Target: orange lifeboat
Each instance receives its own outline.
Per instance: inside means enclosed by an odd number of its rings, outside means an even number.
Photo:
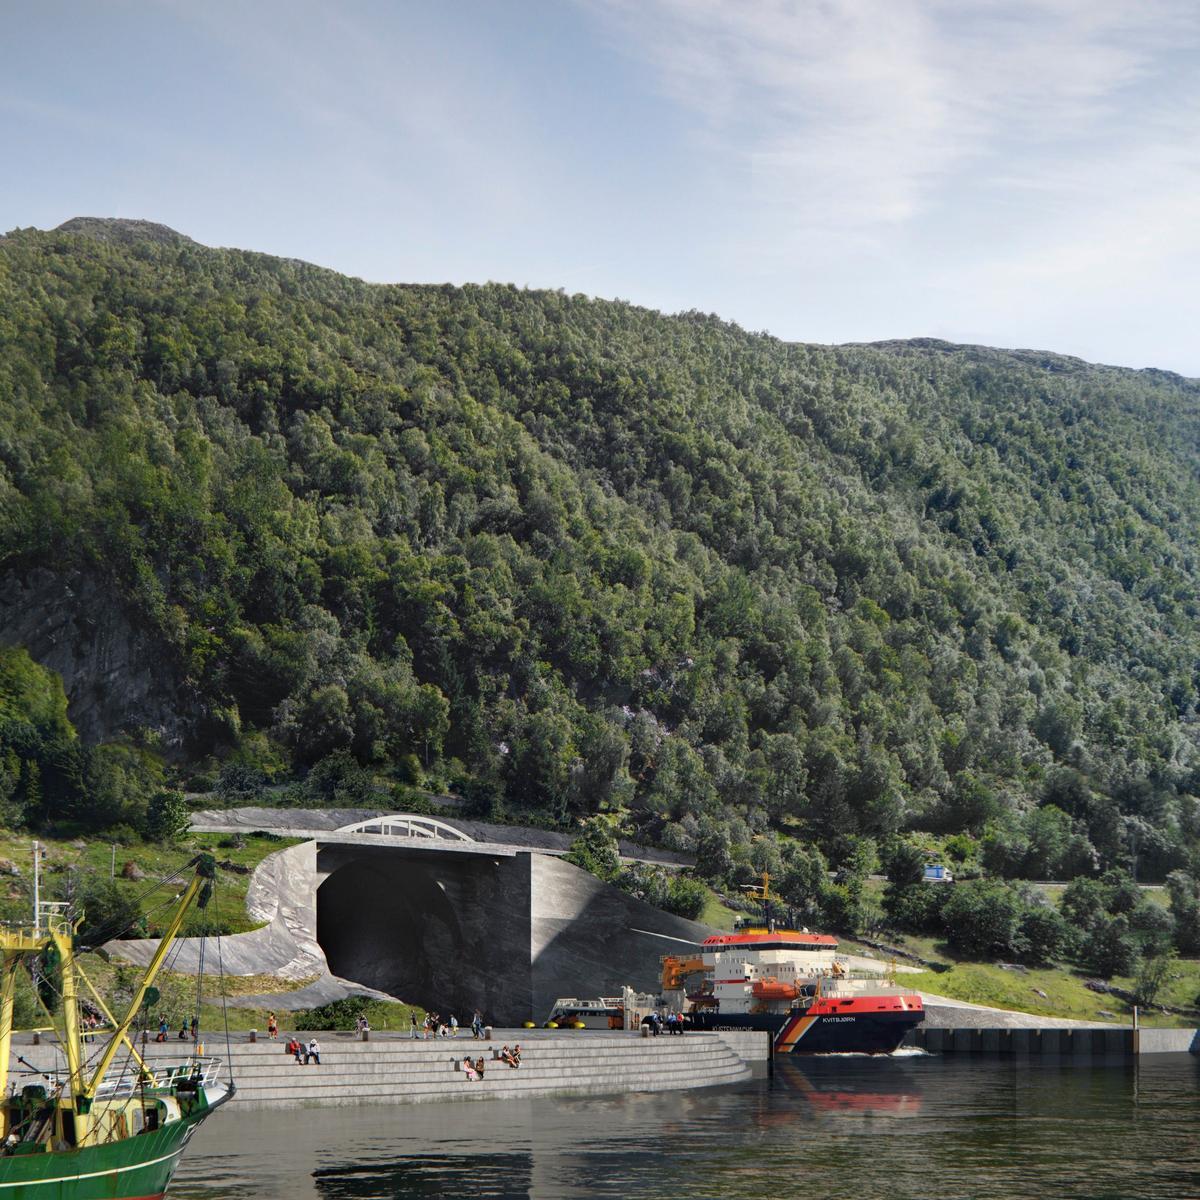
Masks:
[[[800,989],[797,984],[782,982],[773,977],[764,979],[755,981],[751,986],[751,992],[753,997],[760,1000],[775,1001],[787,1001],[795,999],[800,995]]]

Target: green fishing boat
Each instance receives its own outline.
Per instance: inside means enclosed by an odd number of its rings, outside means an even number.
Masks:
[[[0,1200],[156,1200],[164,1195],[186,1145],[203,1120],[234,1093],[233,1084],[220,1082],[220,1059],[201,1056],[199,1042],[168,1067],[146,1061],[130,1034],[191,905],[205,907],[215,876],[215,863],[210,855],[200,855],[191,863],[195,873],[177,902],[167,929],[122,1016],[114,1016],[75,956],[79,915],[59,908],[44,919],[35,901],[34,927],[0,926],[0,1144]],[[62,1077],[9,1090],[16,979],[22,969],[44,970],[48,961],[61,973],[60,1003],[54,1024],[65,1059]],[[102,1030],[84,1029],[80,1015],[83,1003],[106,1022]]]

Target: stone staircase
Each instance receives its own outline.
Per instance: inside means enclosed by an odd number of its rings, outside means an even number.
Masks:
[[[473,1100],[598,1095],[697,1088],[742,1082],[753,1074],[748,1063],[766,1060],[768,1043],[763,1035],[703,1033],[645,1038],[637,1031],[496,1030],[490,1041],[476,1041],[469,1036],[415,1041],[395,1033],[372,1033],[367,1043],[348,1033],[315,1033],[321,1045],[321,1065],[298,1066],[285,1051],[286,1040],[249,1042],[242,1032],[227,1049],[223,1038],[211,1033],[203,1037],[203,1053],[223,1059],[219,1078],[227,1081],[231,1066],[238,1106],[277,1107],[418,1103],[443,1100]],[[64,1053],[51,1039],[32,1047],[24,1037],[13,1049],[11,1085],[41,1081],[15,1059],[20,1054],[29,1066],[57,1077],[64,1069]],[[192,1047],[172,1039],[161,1045],[151,1041],[140,1049],[149,1063],[183,1062]],[[454,1065],[466,1055],[485,1058],[484,1080],[473,1082]],[[514,1070],[491,1055],[503,1045],[522,1045],[522,1067]],[[123,1052],[117,1064],[129,1061]]]
[[[319,1034],[322,1065],[299,1066],[285,1053],[284,1042],[235,1043],[229,1050],[239,1106],[274,1107],[417,1103],[446,1100],[474,1100],[593,1095],[694,1088],[741,1082],[752,1074],[745,1062],[717,1034],[691,1034],[680,1037],[643,1038],[634,1033],[516,1031],[500,1031],[489,1043],[465,1037],[424,1041],[375,1036],[366,1043],[341,1035]],[[522,1043],[522,1066],[515,1070],[490,1055],[504,1043]],[[466,1055],[485,1058],[485,1077],[476,1083],[454,1067]],[[225,1047],[213,1041],[206,1048],[225,1059]],[[163,1048],[151,1045],[149,1058],[156,1059]]]

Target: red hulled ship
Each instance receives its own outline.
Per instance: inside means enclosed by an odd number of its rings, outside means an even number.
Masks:
[[[838,942],[833,936],[779,927],[773,915],[767,877],[757,893],[765,911],[761,921],[740,920],[731,933],[713,935],[699,944],[694,954],[663,958],[662,997],[667,1007],[683,1013],[686,1027],[704,1030],[763,1030],[772,1032],[776,1053],[889,1053],[897,1049],[908,1032],[924,1019],[922,998],[874,975],[857,977],[837,954]]]

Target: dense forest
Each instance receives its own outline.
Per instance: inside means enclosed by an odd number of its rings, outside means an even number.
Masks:
[[[153,724],[79,738],[76,701],[27,646],[0,651],[0,815],[8,824],[144,828],[163,818],[162,790],[291,784],[295,796],[361,799],[375,788],[453,790],[490,818],[574,824],[598,815],[632,837],[697,854],[712,879],[788,863],[790,839],[818,849],[831,868],[926,840],[965,868],[999,878],[1173,877],[1186,895],[1200,865],[1200,550],[1200,384],[1165,373],[1108,368],[1050,354],[915,342],[833,347],[784,343],[696,312],[668,317],[624,303],[506,286],[376,286],[291,260],[203,247],[159,227],[81,220],[52,233],[18,229],[0,240],[0,580],[41,572],[94,582],[153,641],[155,674],[188,699],[185,737],[166,740]]]

